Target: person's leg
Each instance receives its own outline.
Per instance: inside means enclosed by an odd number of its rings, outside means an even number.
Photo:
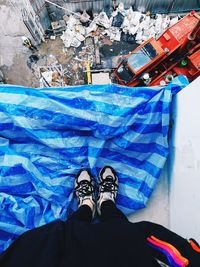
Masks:
[[[93,217],[92,214],[92,210],[89,205],[83,204],[85,205],[80,206],[77,211],[72,214],[69,218],[68,220],[72,221],[76,220],[80,221],[89,222],[89,223],[91,222]]]
[[[103,222],[106,222],[115,220],[128,221],[127,217],[116,207],[115,203],[111,200],[107,200],[107,201],[102,202],[101,207],[101,215],[100,217]]]
[[[99,214],[102,221],[107,222],[113,220],[119,220],[128,221],[128,220],[124,214],[116,207],[115,202],[118,190],[118,179],[117,175],[115,171],[112,167],[108,166],[105,166],[100,172],[99,176],[100,176],[99,190],[99,194],[97,204],[97,209]]]
[[[78,200],[78,210],[74,213],[73,213],[69,219],[70,220],[78,220],[87,222],[91,222],[95,212],[94,191],[94,184],[93,179],[91,173],[87,170],[80,170],[78,174],[76,175],[75,184],[75,194]]]

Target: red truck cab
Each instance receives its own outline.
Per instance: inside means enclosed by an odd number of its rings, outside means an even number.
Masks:
[[[160,60],[165,54],[164,50],[162,48],[157,42],[157,41],[152,38],[151,38],[143,44],[138,47],[132,52],[126,56],[124,58],[120,64],[118,66],[115,71],[116,78],[118,79],[119,83],[125,85],[129,85],[134,79],[135,78],[146,69],[147,65],[149,68],[155,64],[160,61]]]
[[[124,57],[115,70],[114,74],[117,80],[120,84],[128,86],[147,85],[159,85],[163,79],[164,76],[175,76],[180,74],[185,74],[189,73],[187,69],[192,64],[188,64],[181,68],[180,66],[182,61],[188,62],[192,60],[186,57],[199,50],[199,22],[200,18],[198,14],[193,11],[184,17],[175,24],[169,28],[156,40],[152,38],[139,46],[133,51]],[[200,60],[199,53],[197,53],[198,57],[195,62],[197,71],[196,76],[200,71],[197,66],[200,64]],[[189,79],[194,77],[190,75]],[[192,39],[189,37],[193,34]],[[179,73],[175,72],[179,69]]]

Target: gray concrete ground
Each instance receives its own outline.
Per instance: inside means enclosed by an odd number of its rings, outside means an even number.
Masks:
[[[20,5],[21,0],[15,1],[5,0],[7,1],[0,0],[0,68],[4,74],[6,83],[11,84],[23,85],[33,87],[39,86],[39,83],[32,73],[32,72],[27,66],[27,59],[31,52],[27,48],[23,47],[21,37],[24,35],[29,37],[30,36],[27,29],[24,24],[22,19]]]
[[[34,54],[39,56],[41,65],[46,64],[48,65],[48,62],[51,56],[52,56],[61,64],[68,68],[69,79],[68,84],[82,84],[79,81],[83,83],[82,79],[78,79],[80,75],[78,77],[76,74],[81,72],[78,62],[73,60],[73,58],[75,55],[75,48],[64,49],[64,45],[61,39],[58,37],[54,40],[49,40],[42,44],[38,47],[38,51],[34,52],[23,46],[22,41],[22,36],[26,36],[32,39],[26,27],[23,22],[21,14],[21,6],[20,4],[22,1],[11,0],[5,1],[0,0],[0,69],[3,73],[5,78],[5,83],[10,84],[21,85],[29,87],[39,87],[40,85],[38,75],[34,75],[33,71],[27,64],[29,57]]]

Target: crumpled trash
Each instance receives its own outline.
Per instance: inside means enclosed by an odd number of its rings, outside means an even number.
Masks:
[[[142,14],[141,12],[133,11],[132,7],[128,9],[127,14],[124,19],[123,23],[121,27],[123,31],[123,32],[134,35],[136,34],[138,30],[140,25],[140,21],[142,16]]]
[[[72,41],[74,37],[74,32],[68,28],[67,28],[65,32],[63,32],[62,36],[60,38],[62,39],[65,46],[65,47],[69,48],[71,45]]]
[[[107,36],[109,36],[111,41],[120,41],[121,37],[121,32],[119,28],[115,27],[111,27],[110,29],[107,29],[102,32],[102,35]]]
[[[76,47],[80,46],[81,42],[85,40],[85,38],[91,35],[98,35],[105,36],[109,37],[111,41],[120,41],[121,36],[129,42],[133,43],[134,41],[139,44],[140,44],[152,37],[157,39],[166,29],[166,28],[172,25],[178,21],[178,16],[171,19],[168,15],[164,15],[158,14],[151,16],[149,11],[145,14],[138,11],[133,11],[133,8],[125,9],[122,1],[112,13],[110,19],[106,13],[106,12],[97,13],[93,14],[95,18],[91,21],[89,16],[86,11],[79,15],[71,15],[66,17],[66,15],[62,18],[66,21],[67,27],[66,35],[62,37],[66,47],[72,46]],[[128,35],[125,38],[124,34]]]
[[[76,47],[78,47],[82,44],[80,43],[85,40],[85,37],[81,32],[83,33],[83,29],[85,34],[85,29],[82,28],[82,25],[76,25],[76,27],[72,30],[69,28],[67,28],[65,32],[63,32],[62,36],[60,38],[62,39],[65,46],[65,47],[69,48],[70,46],[78,48]],[[78,29],[77,30],[77,31],[74,30]]]
[[[139,30],[136,35],[135,39],[138,44],[141,44],[143,41],[142,37],[143,39],[143,30]]]
[[[83,25],[79,24],[80,25],[76,25],[75,30],[77,32],[84,36],[86,33],[86,29]]]
[[[67,23],[67,28],[71,30],[73,30],[75,26],[75,25],[79,23],[77,19],[75,17],[71,15],[68,20]]]
[[[65,14],[63,17],[63,20],[65,21],[66,25],[69,20],[69,16]]]
[[[122,26],[124,19],[124,17],[119,11],[116,16],[113,17],[112,22],[112,26],[117,27],[121,27],[121,24]]]
[[[128,18],[129,17],[124,17],[124,20],[122,26],[121,24],[121,28],[124,33],[128,33],[130,29],[130,22]]]
[[[110,39],[113,41],[120,41],[121,37],[121,32],[119,28],[115,27],[111,27],[109,31],[110,33]]]
[[[120,2],[117,8],[117,12],[118,10],[121,14],[125,15],[126,13],[125,9],[124,8],[124,3],[122,2]]]
[[[75,34],[75,38],[79,40],[81,42],[85,40],[85,38],[81,33],[77,32]]]
[[[96,23],[94,22],[96,21],[92,21],[88,27],[84,29],[86,30],[86,34],[87,35],[92,32],[95,32],[96,31],[98,27]]]
[[[105,28],[109,28],[111,25],[110,21],[106,13],[105,12],[101,12],[100,14],[95,17],[93,21],[97,24]]]
[[[174,24],[178,22],[179,19],[177,15],[176,17],[172,18],[169,23],[169,25],[170,27],[174,25]]]
[[[90,17],[89,14],[87,14],[86,10],[84,10],[80,17],[81,24],[82,23],[86,23],[90,21]]]
[[[131,11],[129,12],[133,14],[133,17],[131,18],[130,19],[131,24],[135,25],[135,26],[139,24],[141,21],[141,20],[144,16],[141,12],[137,11],[133,11],[132,13]]]
[[[170,21],[170,17],[167,15],[163,17],[162,26],[162,31],[166,29],[169,25]]]
[[[76,48],[79,47],[81,44],[81,42],[78,38],[74,37],[71,42],[71,45],[69,45]]]
[[[134,35],[135,35],[139,28],[139,23],[138,25],[130,27],[129,32],[129,34]]]
[[[135,37],[137,36],[134,35],[122,32],[121,35],[121,40],[125,42],[127,42],[131,44],[135,44],[136,42]]]
[[[156,16],[155,25],[155,30],[157,35],[159,35],[162,31],[162,15],[161,14],[157,14]]]

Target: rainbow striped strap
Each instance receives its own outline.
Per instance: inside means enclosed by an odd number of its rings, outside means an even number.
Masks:
[[[160,251],[165,254],[171,266],[176,267],[186,267],[189,263],[188,259],[182,256],[180,252],[172,245],[171,244],[164,241],[160,240],[153,236],[147,238],[148,244],[152,245],[150,246]]]

